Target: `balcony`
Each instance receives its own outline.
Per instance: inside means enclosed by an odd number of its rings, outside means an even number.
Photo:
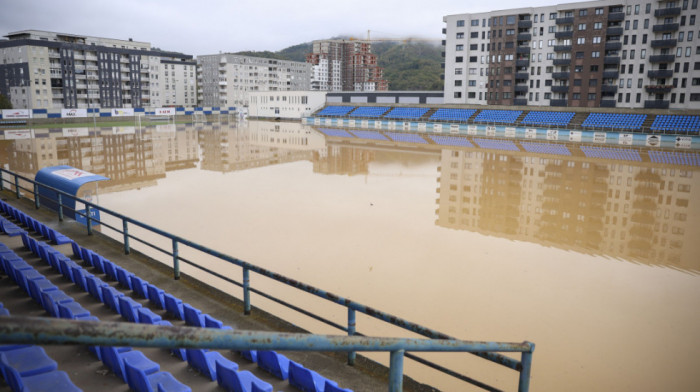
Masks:
[[[515,79],[518,80],[525,80],[529,79],[529,74],[526,72],[516,72],[515,75]]]
[[[602,85],[601,88],[601,92],[606,93],[616,93],[618,89],[618,86],[616,85]]]
[[[552,74],[552,78],[558,80],[569,79],[570,72],[555,72]]]
[[[646,92],[652,94],[664,94],[668,93],[672,90],[674,86],[672,85],[649,85],[645,86],[645,88]]]
[[[610,12],[608,15],[608,21],[612,21],[614,22],[619,21],[623,21],[624,19],[624,13],[622,12]]]
[[[655,10],[654,15],[656,17],[678,16],[681,12],[681,8],[679,7],[673,7],[671,8],[664,8]]]
[[[669,107],[669,101],[665,100],[646,100],[644,104],[645,109],[646,108],[663,109],[668,109]]]
[[[517,68],[518,67],[527,67],[529,64],[529,60],[525,59],[518,59],[515,64]]]
[[[559,31],[555,32],[555,38],[559,39],[563,39],[572,38],[573,36],[573,31]]]
[[[658,24],[653,26],[652,30],[657,33],[676,32],[679,28],[679,24],[677,23],[666,23],[664,24]]]
[[[603,74],[603,78],[606,79],[618,79],[619,77],[619,71],[615,70],[616,71],[604,71]]]
[[[654,48],[671,48],[676,46],[677,44],[677,40],[675,39],[664,39],[660,40],[652,40],[651,43],[651,47]]]
[[[569,24],[573,24],[574,20],[574,17],[563,17],[561,18],[557,18],[556,20],[556,24],[559,25]]]
[[[566,107],[567,105],[567,100],[565,99],[554,99],[550,100],[550,106],[559,107]]]
[[[529,46],[520,46],[516,48],[516,53],[519,54],[530,54],[531,50]]]
[[[520,41],[530,41],[531,39],[531,34],[529,33],[521,33],[517,34],[517,40]]]
[[[568,93],[569,89],[569,86],[567,85],[563,86],[552,86],[552,87],[551,91],[555,93]]]
[[[614,100],[607,99],[605,100],[601,100],[600,103],[600,107],[615,107],[616,105],[616,101]]]
[[[518,23],[518,28],[531,28],[533,23],[531,20],[519,20]]]
[[[619,50],[622,48],[622,44],[623,43],[614,41],[612,42],[606,42],[605,45],[605,50]]]
[[[675,62],[675,55],[651,55],[649,58],[650,63],[668,63]]]
[[[653,78],[670,78],[673,74],[673,70],[649,70],[648,73],[648,77]]]
[[[608,27],[606,31],[606,34],[609,36],[618,36],[623,34],[623,28],[621,27]]]
[[[527,104],[527,99],[517,99],[517,98],[513,100],[513,105],[518,106],[526,106]]]
[[[554,51],[557,52],[571,51],[572,47],[571,45],[555,45],[554,47]]]
[[[566,66],[570,65],[571,61],[571,59],[555,59],[554,58],[553,63],[555,66]]]
[[[604,64],[608,65],[609,64],[620,64],[620,57],[618,56],[605,56],[604,59]]]
[[[528,90],[528,86],[526,85],[517,85],[515,86],[514,87],[514,92],[527,92]]]

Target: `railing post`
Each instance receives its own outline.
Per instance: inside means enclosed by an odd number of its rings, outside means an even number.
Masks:
[[[36,209],[40,209],[40,205],[39,194],[38,185],[35,181],[34,186],[34,191],[35,207]]]
[[[90,206],[86,204],[86,210],[85,208],[86,215],[86,219],[87,231],[88,235],[92,235],[92,222],[90,216]]]
[[[178,252],[178,243],[176,239],[172,239],[173,257],[174,280],[179,280],[180,278],[179,259]]]
[[[390,363],[389,386],[389,392],[402,392],[403,372],[404,350],[390,351]]]
[[[130,252],[129,242],[128,227],[128,223],[126,219],[123,219],[123,234],[124,250],[125,254],[129,254]]]
[[[355,335],[356,329],[356,313],[354,309],[348,307],[348,336],[352,336]],[[356,352],[352,351],[348,353],[348,365],[354,366],[356,357]]]
[[[520,371],[519,382],[519,392],[529,392],[529,386],[531,373],[532,357],[535,345],[534,343],[527,342],[530,346],[530,350],[526,352],[522,352],[521,363],[522,367]]]
[[[19,199],[21,198],[19,182],[19,178],[15,173],[15,180],[16,194],[16,198]]]
[[[59,221],[63,221],[64,215],[63,217],[63,212],[62,197],[61,193],[58,193],[57,195],[58,209],[58,217]]]
[[[250,286],[249,267],[243,267],[243,287],[244,309],[244,315],[250,315],[251,311],[250,296]]]
[[[3,191],[4,189],[4,170],[0,169],[0,191]]]

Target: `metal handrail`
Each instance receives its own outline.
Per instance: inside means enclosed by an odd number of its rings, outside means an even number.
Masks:
[[[84,216],[88,235],[92,235],[92,228],[95,223],[105,226],[122,235],[125,255],[131,253],[129,240],[133,239],[171,257],[174,279],[180,279],[180,261],[243,289],[244,314],[249,315],[251,311],[250,293],[252,292],[345,332],[350,336],[361,334],[356,331],[356,311],[376,319],[432,339],[456,340],[456,338],[435,330],[337,295],[225,254],[103,207],[5,169],[0,168],[0,191],[4,189],[6,181],[15,187],[16,198],[21,199],[21,189],[33,194],[35,206],[38,210],[41,206],[40,199],[45,197],[39,193],[40,188],[56,193],[58,204],[57,209],[59,220],[63,220],[63,201],[67,198],[80,202],[85,206],[85,213],[72,209],[76,215]],[[346,327],[309,312],[250,286],[250,271],[345,307],[348,312]],[[179,249],[180,244],[184,245],[242,268],[242,282],[236,281],[180,256]],[[496,352],[484,351],[470,351],[470,353],[519,372],[519,392],[528,391],[532,352],[524,352],[520,361]],[[130,224],[172,240],[172,252],[129,234]],[[443,373],[487,390],[499,390],[461,374],[457,373],[427,360],[407,354],[406,356],[426,365]],[[90,211],[94,208],[122,221],[122,230],[90,216]],[[355,351],[348,351],[348,365],[355,365]],[[33,184],[33,189],[20,187],[19,179]],[[15,181],[9,181],[3,177],[3,172],[13,177]]]
[[[478,352],[491,351],[523,353],[523,362],[527,362],[528,379],[534,344],[529,342],[509,343],[431,339],[343,336],[218,329],[181,326],[166,326],[100,321],[88,321],[48,318],[7,316],[0,318],[0,343],[55,345],[66,344],[75,344],[93,346],[128,346],[141,347],[243,350],[364,352],[390,352],[389,392],[402,391],[403,375],[403,359],[407,351],[418,352]]]

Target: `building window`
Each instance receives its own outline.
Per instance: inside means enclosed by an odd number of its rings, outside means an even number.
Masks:
[[[604,13],[604,9],[602,8],[596,8],[595,11],[595,15],[603,15]]]
[[[587,9],[581,9],[583,10],[579,10],[579,16],[586,16],[587,14]]]
[[[454,92],[454,98],[460,98],[462,97],[462,93],[460,92]]]
[[[471,20],[471,26],[476,27],[480,26],[479,25],[479,20],[477,19],[473,19],[475,20]]]
[[[603,37],[598,36],[594,36],[592,40],[593,45],[594,44],[598,44],[601,43],[601,38]]]
[[[464,47],[462,44],[458,44],[457,46],[456,44],[456,51],[463,51]]]
[[[460,63],[464,62],[463,61],[463,57],[461,56],[457,56],[455,60],[455,62]]]
[[[577,39],[577,44],[581,45],[584,44],[585,44],[585,37],[580,37],[578,38]]]
[[[464,38],[464,34],[463,32],[459,32],[457,33],[456,34],[456,39],[462,39]]]
[[[578,30],[586,30],[586,24],[584,23],[582,23],[578,25]]]
[[[602,28],[602,22],[598,22],[594,23],[594,30],[601,30]]]
[[[463,20],[457,20],[456,26],[459,27],[464,27],[465,25],[465,21]]]
[[[463,69],[461,68],[455,68],[455,75],[462,75],[463,71]]]

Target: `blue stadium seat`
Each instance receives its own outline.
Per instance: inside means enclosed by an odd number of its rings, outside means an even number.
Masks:
[[[61,290],[54,290],[50,291],[46,291],[42,292],[42,305],[47,312],[53,317],[59,317],[58,305],[73,302],[73,298],[69,296]]]
[[[4,370],[5,367],[11,367],[22,377],[30,376],[51,371],[57,369],[57,363],[47,355],[43,348],[38,346],[28,346],[0,352],[4,359],[2,368],[4,378],[7,379]]]
[[[261,380],[249,371],[242,371],[238,372],[229,368],[223,366],[217,362],[216,365],[217,383],[223,388],[228,391],[239,392],[248,392],[252,391],[253,385],[256,385],[258,390],[264,392],[272,392],[273,388],[272,385]]]
[[[634,130],[639,130],[644,122],[647,116],[646,114],[625,114],[603,113],[590,113],[587,118],[583,121],[582,126],[586,127],[603,128]]]
[[[315,114],[320,116],[339,117],[346,116],[349,112],[355,108],[355,106],[327,106]]]
[[[104,300],[102,294],[102,287],[109,287],[109,284],[103,281],[99,278],[94,275],[90,277],[86,277],[86,284],[88,293],[98,300],[104,303]]]
[[[31,376],[23,377],[11,367],[6,366],[6,381],[13,391],[50,391],[73,392],[82,392],[82,390],[76,387],[65,372],[61,371],[52,371]],[[0,365],[4,359],[0,354]]]
[[[183,302],[179,299],[168,293],[164,293],[163,297],[164,299],[165,310],[172,315],[175,316],[181,320],[184,320],[183,307]]]
[[[173,377],[172,373],[161,371],[157,371],[149,374],[140,367],[132,364],[130,359],[124,359],[124,369],[127,383],[132,390],[138,392],[191,392],[191,388],[183,384]]]
[[[187,303],[183,303],[183,311],[185,323],[190,326],[199,327],[204,327],[204,317],[201,311]]]
[[[145,280],[135,275],[130,276],[132,290],[139,296],[142,298],[148,298],[147,289],[148,281]]]
[[[574,112],[558,112],[536,111],[530,111],[520,123],[528,125],[544,125],[567,126],[573,118],[575,114]]]
[[[340,388],[340,387],[329,382],[326,382],[325,388],[323,392],[354,392],[353,390],[346,388]]]
[[[116,312],[120,311],[118,299],[124,295],[123,293],[113,287],[107,285],[101,287],[103,303]]]
[[[473,121],[476,122],[497,123],[514,124],[517,119],[522,113],[522,111],[510,110],[483,110],[477,114]]]
[[[115,266],[115,270],[117,275],[117,280],[119,284],[123,287],[127,289],[132,289],[131,284],[131,278],[134,274],[121,267],[117,266]]]
[[[216,370],[216,364],[219,363],[221,367],[226,367],[235,371],[238,370],[238,365],[234,362],[225,358],[219,352],[213,351],[208,351],[204,349],[186,349],[187,361],[190,365],[212,380],[212,381],[216,381],[217,377]]]
[[[164,290],[161,289],[154,285],[149,283],[147,286],[147,295],[150,302],[156,305],[161,309],[165,309],[164,298]]]
[[[354,137],[353,135],[344,130],[336,129],[322,128],[317,129],[322,133],[327,136],[338,137],[346,137],[350,138]]]
[[[132,366],[137,367],[147,374],[151,374],[157,372],[160,368],[160,366],[146,357],[142,352],[133,350],[129,347],[123,347],[101,346],[100,350],[103,361],[105,365],[124,381],[127,382],[124,369],[124,361],[128,360]]]
[[[373,118],[380,117],[386,113],[390,109],[389,107],[367,106],[362,106],[364,107],[359,107],[349,114],[349,117],[358,117]]]
[[[290,362],[289,367],[289,384],[303,391],[314,392],[324,392],[325,387],[328,383],[333,386],[337,386],[337,382],[330,380],[311,370],[306,368],[299,364],[294,362]]]
[[[60,318],[75,320],[76,319],[87,316],[90,316],[90,312],[86,309],[82,307],[79,303],[75,302],[66,302],[57,304],[58,312]]]
[[[291,361],[285,356],[272,351],[260,350],[257,353],[257,363],[259,367],[280,379],[284,380],[288,379],[288,374]]]
[[[139,323],[138,310],[143,306],[130,297],[125,295],[118,298],[119,307],[119,312],[121,316],[131,322]]]

